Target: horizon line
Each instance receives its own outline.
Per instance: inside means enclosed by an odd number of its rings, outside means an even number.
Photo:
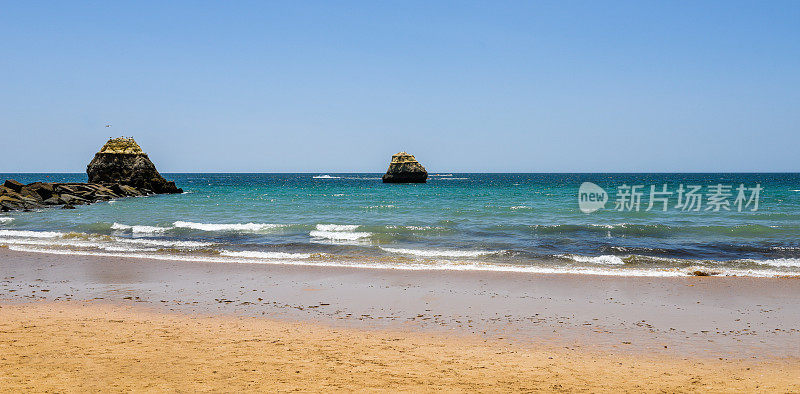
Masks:
[[[597,171],[583,172],[559,171],[544,171],[526,172],[520,171],[498,172],[470,172],[448,171],[439,171],[435,172],[428,172],[429,175],[446,174],[800,174],[800,171],[653,171],[649,172],[645,171],[619,171],[601,172]],[[162,172],[162,174],[314,174],[318,175],[331,174],[383,174],[386,172],[343,172],[321,171],[310,172],[306,171],[298,172],[276,172],[272,171],[260,172],[243,171],[223,172],[206,171],[194,172],[186,172],[182,171],[170,172]],[[87,174],[84,172],[51,172],[34,171],[30,172],[0,172],[0,174]]]

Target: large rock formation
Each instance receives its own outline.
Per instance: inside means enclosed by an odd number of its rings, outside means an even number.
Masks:
[[[176,187],[174,182],[166,181],[158,172],[148,157],[131,137],[110,139],[96,155],[87,168],[90,183],[50,183],[34,182],[26,185],[14,180],[6,180],[0,187],[0,211],[28,210],[60,205],[64,208],[75,208],[73,206],[125,197],[139,196],[157,193],[181,193],[182,189]]]
[[[95,156],[87,167],[87,173],[90,183],[111,184],[118,184],[130,186],[138,189],[145,194],[154,193],[181,193],[182,189],[178,188],[173,181],[168,181],[161,176],[154,165],[133,138],[120,137],[109,140]]]
[[[400,152],[393,155],[388,169],[382,178],[384,183],[425,183],[428,175],[426,169],[416,160],[414,156],[405,152]]]

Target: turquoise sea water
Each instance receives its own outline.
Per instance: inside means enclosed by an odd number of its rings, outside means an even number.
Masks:
[[[65,210],[54,209],[0,214],[0,243],[13,249],[53,253],[119,255],[137,258],[155,257],[194,261],[336,265],[410,269],[454,269],[668,276],[694,274],[766,276],[800,275],[800,174],[433,174],[426,184],[393,185],[380,183],[380,174],[330,174],[164,174],[185,190],[185,194],[123,199]],[[587,214],[579,210],[578,189],[583,182],[593,182],[607,191],[609,200],[603,209]],[[642,185],[641,209],[614,210],[621,185]],[[677,209],[679,185],[700,185],[701,203],[699,212]],[[24,181],[86,181],[86,174],[0,174],[0,178]],[[713,185],[730,186],[729,210],[706,210]],[[739,185],[745,185],[746,197],[752,197],[751,188],[761,186],[756,212],[752,204],[739,212],[735,202]],[[660,202],[647,212],[651,186],[671,191],[666,212]]]

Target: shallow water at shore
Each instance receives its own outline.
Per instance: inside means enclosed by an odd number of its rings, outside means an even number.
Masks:
[[[118,200],[81,207],[75,211],[50,210],[0,214],[0,244],[16,250],[52,253],[164,258],[189,261],[359,266],[380,268],[579,273],[637,276],[731,275],[743,276],[800,276],[800,174],[433,174],[427,184],[382,185],[379,174],[169,174],[187,193]],[[686,212],[678,209],[625,212],[613,211],[615,188],[622,184],[665,185],[674,190],[681,184],[762,186],[759,211]],[[595,182],[610,193],[607,208],[587,215],[578,208],[578,187],[584,182]],[[0,174],[21,181],[85,181],[85,174]]]

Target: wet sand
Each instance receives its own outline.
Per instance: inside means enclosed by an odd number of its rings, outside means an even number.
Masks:
[[[102,358],[105,343],[116,343],[114,349],[141,356],[183,344],[201,354],[205,343],[214,340],[215,326],[228,327],[209,352],[223,354],[217,362],[241,368],[276,350],[258,336],[260,330],[274,330],[282,340],[300,340],[307,357],[306,370],[326,367],[333,374],[343,365],[361,365],[363,387],[402,388],[405,378],[421,384],[448,381],[452,388],[485,389],[489,386],[458,386],[455,382],[472,372],[509,390],[529,388],[553,390],[558,383],[574,389],[664,388],[668,390],[736,389],[800,390],[787,384],[800,381],[800,279],[695,277],[679,278],[649,278],[452,271],[415,271],[282,265],[202,263],[16,252],[0,247],[0,312],[8,324],[0,337],[5,347],[28,343],[19,359],[2,359],[11,366],[30,359],[42,360],[43,348],[70,352],[79,360],[101,358],[112,370],[115,358]],[[284,388],[303,387],[274,364],[249,378],[284,382]],[[118,330],[135,330],[138,341],[128,345],[102,339],[101,331],[113,335]],[[407,347],[405,352],[358,343],[358,338],[370,338],[380,343],[399,337]],[[199,382],[213,362],[200,355],[187,377]],[[343,384],[314,388],[354,388],[332,377],[315,377]],[[425,361],[403,362],[408,353],[426,355]],[[331,350],[331,343],[341,341],[355,351]],[[162,354],[186,362],[198,354]],[[319,335],[350,335],[333,341],[315,340]],[[495,370],[473,371],[468,365],[495,365]],[[50,327],[26,336],[24,326]],[[601,366],[624,364],[615,375]],[[84,318],[88,315],[119,314],[120,318]],[[331,366],[309,354],[337,359]],[[48,370],[58,367],[56,361],[36,364]],[[243,331],[238,324],[264,325]],[[422,365],[449,373],[433,374]],[[646,367],[641,376],[629,371]],[[473,359],[453,355],[468,352]],[[571,360],[568,366],[552,360]],[[495,353],[506,354],[496,362]],[[699,383],[689,384],[694,375]]]

